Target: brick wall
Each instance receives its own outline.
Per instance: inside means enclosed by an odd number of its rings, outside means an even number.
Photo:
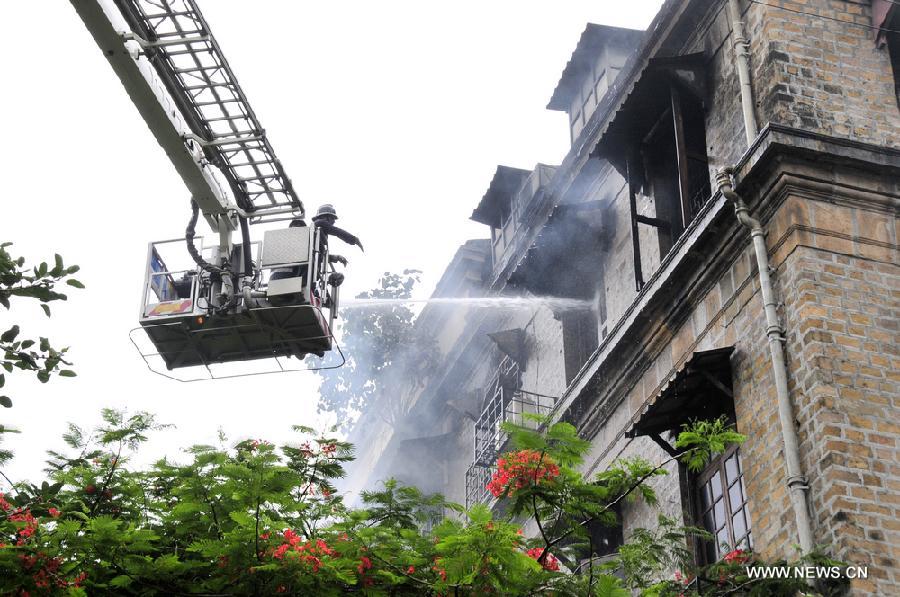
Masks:
[[[793,393],[801,430],[803,465],[810,478],[812,505],[817,542],[831,545],[837,558],[869,567],[869,579],[854,582],[860,593],[897,594],[900,590],[897,563],[900,559],[900,432],[900,333],[900,262],[895,225],[885,214],[870,210],[791,198],[786,205],[791,214],[784,233],[794,237],[781,252],[779,271],[789,332],[787,349],[791,359]],[[791,235],[791,224],[805,224],[803,233]]]
[[[745,197],[764,221],[782,319],[788,331],[786,347],[790,390],[800,431],[803,468],[811,483],[810,498],[817,542],[828,545],[833,555],[850,563],[869,566],[870,579],[854,583],[858,594],[900,594],[896,569],[900,554],[900,467],[898,463],[900,371],[898,233],[895,215],[900,186],[885,179],[879,181],[834,157],[827,166],[778,162],[756,164],[766,172],[765,197]],[[738,430],[749,437],[741,449],[755,546],[763,558],[795,558],[796,524],[787,491],[781,430],[755,262],[747,231],[731,222],[718,230],[720,236],[701,248],[703,277],[685,304],[669,305],[679,314],[661,319],[659,312],[646,312],[642,332],[626,339],[647,349],[634,371],[609,371],[595,397],[617,405],[591,436],[592,448],[584,469],[589,473],[602,469],[615,457],[640,455],[655,463],[666,459],[665,453],[647,439],[627,440],[623,434],[693,352],[732,345],[733,391]],[[760,125],[771,122],[889,147],[900,144],[900,123],[886,51],[875,49],[871,30],[853,24],[869,24],[868,3],[837,0],[766,0],[769,4],[837,19],[807,17],[741,0],[751,44],[754,91]],[[683,44],[683,51],[706,50],[712,93],[707,106],[707,141],[711,170],[735,162],[745,149],[730,28],[718,4]],[[607,205],[604,249],[597,254],[598,268],[603,268],[609,327],[615,324],[635,300],[628,189],[606,163],[592,187],[571,192],[564,201],[603,200]],[[530,353],[523,378],[523,388],[558,397],[565,384],[560,323],[546,310],[523,316],[510,317],[505,326],[526,328]],[[669,476],[654,480],[663,513],[677,517],[684,509],[674,465]],[[638,527],[654,527],[657,511],[637,502],[623,511],[626,536]],[[660,261],[646,227],[641,236],[646,281]],[[467,459],[459,457],[449,475],[448,488],[460,487]],[[473,390],[491,373],[479,362],[469,383]],[[459,447],[471,457],[471,434],[461,433]],[[669,280],[674,297],[688,280]],[[783,185],[778,178],[804,175]]]
[[[767,5],[751,4],[747,13],[751,43],[751,67],[761,126],[770,121],[836,136],[896,147],[900,144],[900,115],[895,97],[892,71],[887,50],[875,48],[870,2],[860,0],[766,0]],[[804,16],[791,11],[800,11],[818,16]]]
[[[555,318],[553,312],[544,306],[536,310],[529,323],[525,326],[527,351],[528,357],[522,377],[522,389],[551,396],[560,396],[565,390],[566,385],[561,322]]]
[[[857,594],[892,594],[900,590],[896,573],[900,542],[900,452],[900,410],[897,405],[900,394],[900,275],[897,224],[884,207],[854,203],[838,193],[828,197],[808,192],[787,196],[771,214],[766,229],[778,298],[783,304],[780,313],[788,331],[787,345],[790,391],[800,429],[803,467],[811,483],[810,498],[817,543],[826,544],[833,555],[852,564],[869,566],[870,579],[853,581]],[[796,526],[787,491],[780,424],[765,331],[766,327],[752,251],[748,243],[709,290],[697,300],[688,315],[593,438],[587,470],[597,471],[618,455],[640,454],[658,462],[665,457],[653,444],[630,442],[622,436],[633,420],[693,351],[733,345],[733,388],[738,430],[749,437],[742,447],[751,520],[757,550],[766,558],[795,557]],[[652,510],[637,506],[626,510],[626,530],[655,524]],[[678,509],[668,502],[677,493],[677,475],[657,481],[657,490],[667,497],[662,509],[670,514]]]

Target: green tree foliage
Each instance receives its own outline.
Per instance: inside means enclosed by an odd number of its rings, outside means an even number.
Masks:
[[[363,493],[361,508],[348,507],[333,485],[353,457],[352,446],[329,434],[295,426],[296,441],[279,447],[260,439],[189,447],[183,463],[164,459],[143,470],[130,464],[150,434],[162,428],[150,414],[104,410],[101,423],[93,431],[71,426],[64,437],[66,450],[50,453],[48,479],[39,485],[20,483],[7,495],[0,494],[0,594],[23,595],[345,595],[534,595],[539,594],[626,597],[634,590],[646,595],[793,595],[808,588],[793,581],[749,580],[744,566],[758,564],[750,553],[734,552],[712,567],[694,567],[685,540],[697,530],[682,528],[663,517],[655,531],[639,531],[612,563],[596,567],[583,546],[585,520],[616,524],[615,504],[622,500],[655,500],[645,481],[663,470],[639,460],[623,461],[588,479],[576,472],[588,447],[565,422],[533,429],[511,428],[513,449],[498,468],[494,488],[508,507],[504,516],[482,504],[469,510],[389,480],[379,489]],[[711,426],[686,429],[701,445],[717,445]],[[675,566],[680,570],[675,580],[658,581]],[[531,539],[523,531],[523,525],[540,529]]]
[[[60,300],[66,300],[67,296],[56,289],[56,285],[63,281],[74,288],[84,288],[83,284],[70,276],[80,270],[78,265],[66,267],[61,256],[55,254],[53,268],[45,262],[33,267],[26,267],[24,256],[13,259],[7,249],[12,243],[0,243],[0,303],[6,310],[10,310],[12,297],[36,299],[49,318],[51,312],[47,303]],[[75,372],[69,369],[62,369],[59,365],[72,365],[63,359],[67,349],[55,350],[46,337],[37,340],[20,338],[20,326],[14,325],[0,335],[0,350],[3,354],[1,365],[6,373],[0,373],[0,389],[5,383],[5,375],[18,370],[35,372],[37,377],[42,383],[46,383],[54,373],[64,377],[75,377]],[[12,403],[9,397],[0,395],[0,405],[10,407]]]
[[[414,324],[416,315],[409,305],[394,301],[411,298],[414,288],[420,281],[421,271],[405,269],[401,274],[385,272],[377,287],[357,295],[357,299],[369,301],[386,300],[386,304],[343,309],[340,344],[347,361],[342,368],[318,371],[322,381],[320,388],[319,412],[334,412],[343,431],[348,431],[360,413],[376,405],[380,414],[390,423],[405,412],[398,389],[416,384],[434,366],[436,349],[433,338],[417,333]]]
[[[48,303],[67,299],[66,295],[56,289],[57,284],[64,281],[68,285],[75,288],[84,288],[83,284],[70,276],[80,270],[78,265],[66,266],[61,256],[55,254],[52,268],[45,261],[34,267],[25,266],[25,257],[13,258],[7,250],[13,243],[0,243],[0,303],[7,312],[11,309],[11,297],[37,300],[47,317],[51,314]],[[3,392],[7,376],[17,371],[32,371],[41,383],[47,383],[54,374],[64,377],[74,377],[76,373],[67,367],[72,365],[64,358],[68,348],[55,349],[45,337],[34,339],[21,337],[19,325],[13,325],[0,334],[0,368],[0,406],[8,408],[12,406],[12,399]],[[0,448],[0,467],[12,457],[12,452]],[[4,434],[16,432],[0,423],[0,442]]]

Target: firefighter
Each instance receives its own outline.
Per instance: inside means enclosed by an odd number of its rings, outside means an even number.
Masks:
[[[313,224],[324,233],[324,237],[334,236],[351,245],[357,245],[360,249],[364,251],[363,246],[359,238],[352,234],[336,226],[335,223],[338,218],[334,206],[330,204],[323,204],[317,211],[316,215],[312,219]]]
[[[345,230],[336,226],[335,223],[338,218],[335,208],[332,204],[323,204],[318,209],[316,214],[312,219],[313,225],[322,232],[321,239],[322,243],[327,244],[329,236],[334,236],[348,244],[359,246],[360,250],[364,250],[363,246],[359,238]],[[329,284],[335,287],[340,286],[344,280],[344,275],[338,272],[332,272],[329,277]],[[340,263],[345,266],[348,264],[347,259],[340,255],[329,255],[329,263]]]

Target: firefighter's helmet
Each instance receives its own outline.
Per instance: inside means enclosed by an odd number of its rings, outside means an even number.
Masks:
[[[322,204],[318,209],[315,218],[319,218],[329,216],[333,217],[336,221],[338,218],[335,208],[332,204]]]

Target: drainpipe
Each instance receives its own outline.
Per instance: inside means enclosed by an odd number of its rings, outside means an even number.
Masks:
[[[731,22],[733,43],[740,86],[740,92],[744,125],[748,145],[752,144],[758,134],[758,125],[755,117],[751,83],[749,60],[749,42],[744,31],[744,24],[742,20],[738,0],[727,0],[726,7],[729,21]]]
[[[811,521],[807,505],[808,482],[801,469],[798,433],[795,426],[792,405],[788,390],[787,371],[782,343],[785,339],[785,331],[778,319],[770,272],[770,267],[764,234],[760,221],[750,216],[748,208],[739,194],[734,191],[731,177],[733,168],[724,168],[715,175],[718,189],[725,198],[734,204],[737,218],[742,225],[750,230],[758,270],[767,326],[766,330],[774,376],[787,472],[786,482],[796,520],[800,546],[804,553],[809,553],[814,547]]]

